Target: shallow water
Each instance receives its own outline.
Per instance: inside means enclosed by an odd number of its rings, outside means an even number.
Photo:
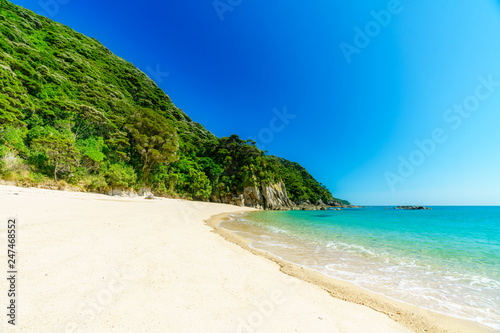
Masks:
[[[268,251],[283,259],[314,269],[332,277],[351,282],[364,288],[404,302],[449,315],[475,321],[500,330],[500,207],[435,207],[431,210],[419,211],[386,209],[382,206],[363,209],[347,209],[340,211],[302,211],[276,212],[270,211],[233,215],[229,221],[224,222],[220,225],[252,241],[250,246]]]

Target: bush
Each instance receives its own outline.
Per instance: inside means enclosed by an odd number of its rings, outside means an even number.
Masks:
[[[100,169],[100,164],[104,161],[106,157],[102,150],[107,149],[107,148],[102,137],[92,137],[85,140],[81,140],[77,143],[78,149],[82,155],[82,163],[85,168],[90,171],[94,171]]]
[[[132,187],[136,184],[137,176],[134,170],[131,166],[122,163],[120,164],[111,164],[108,168],[105,173],[105,179],[108,184],[113,187],[121,187],[128,188]]]
[[[101,190],[105,189],[108,185],[104,176],[99,174],[100,175],[96,175],[90,176],[90,183],[88,186],[90,189],[95,190]]]
[[[5,145],[0,145],[0,173],[4,175],[4,176],[8,175],[13,172],[21,171],[30,169],[24,162],[15,152],[15,150]]]

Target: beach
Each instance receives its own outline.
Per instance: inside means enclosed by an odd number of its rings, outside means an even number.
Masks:
[[[229,205],[158,198],[147,200],[143,197],[129,198],[95,194],[0,186],[0,239],[2,268],[7,272],[7,219],[17,217],[17,314],[15,326],[9,325],[4,313],[0,328],[7,332],[319,332],[488,332],[486,328],[464,321],[440,315],[391,300],[341,281],[336,281],[315,272],[283,262],[264,252],[249,248],[244,240],[217,226],[227,214],[253,210]],[[3,302],[7,305],[8,280],[2,279],[0,286]]]

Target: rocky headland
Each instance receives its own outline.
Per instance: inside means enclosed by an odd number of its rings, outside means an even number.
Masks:
[[[266,185],[262,184],[260,188],[256,186],[244,188],[244,190],[233,195],[224,196],[218,197],[214,196],[210,197],[212,202],[231,204],[243,207],[250,207],[258,209],[273,210],[279,210],[283,211],[290,210],[326,210],[329,208],[351,208],[356,206],[345,205],[334,199],[324,202],[320,199],[315,202],[308,200],[294,202],[289,197],[284,183],[281,180],[280,182]]]

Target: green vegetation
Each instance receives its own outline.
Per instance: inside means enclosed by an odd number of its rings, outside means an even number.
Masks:
[[[255,146],[255,142],[242,140],[236,135],[219,139],[176,107],[165,93],[151,80],[130,63],[114,55],[96,40],[4,0],[0,0],[0,178],[33,185],[58,181],[85,190],[104,191],[114,187],[138,189],[145,186],[151,187],[156,194],[208,201],[235,194],[250,186],[274,183],[283,179],[292,200],[328,201],[332,199],[331,193],[299,165],[273,156],[267,156]]]

